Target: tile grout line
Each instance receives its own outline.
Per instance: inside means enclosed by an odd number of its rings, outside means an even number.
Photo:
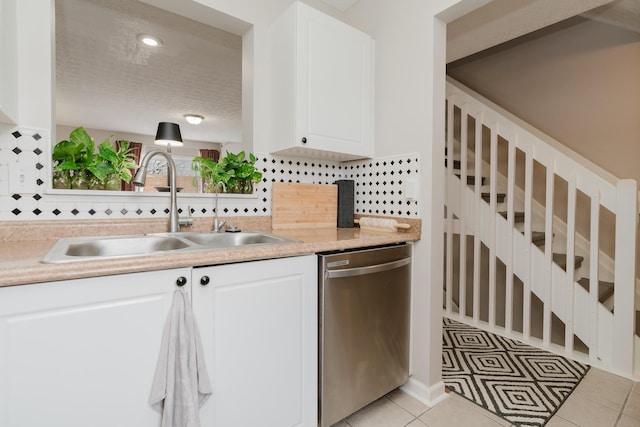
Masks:
[[[614,426],[618,426],[622,418],[627,403],[633,391],[634,387],[633,383],[630,389],[627,394],[623,402],[620,410],[616,419]]]

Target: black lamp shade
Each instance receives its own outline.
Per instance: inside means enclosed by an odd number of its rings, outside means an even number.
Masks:
[[[174,123],[166,122],[160,122],[158,125],[155,141],[155,144],[160,145],[179,146],[183,146],[182,139],[180,129],[178,124]]]

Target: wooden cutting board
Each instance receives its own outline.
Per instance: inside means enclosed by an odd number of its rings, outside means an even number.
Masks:
[[[272,229],[328,228],[335,228],[337,224],[337,185],[331,184],[272,183]]]

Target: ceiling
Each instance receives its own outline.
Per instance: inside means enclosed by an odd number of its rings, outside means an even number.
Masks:
[[[640,0],[588,0],[574,1],[542,0],[495,0],[451,22],[447,27],[447,63],[452,62],[546,27],[577,15],[614,25],[633,31],[640,32]]]
[[[159,121],[175,122],[180,125],[183,139],[226,143],[241,141],[242,52],[242,37],[206,25],[135,0],[56,0],[56,108],[57,124],[107,130],[116,133],[120,132],[154,135]],[[154,48],[143,45],[135,38],[138,33],[152,34],[163,41],[163,46]],[[188,112],[206,117],[200,125],[189,125],[183,117]]]
[[[341,11],[344,12],[346,11],[356,4],[359,0],[321,0],[325,3],[328,4]]]
[[[224,143],[241,141],[242,55],[242,37],[184,17],[136,0],[56,0],[56,120],[58,124],[99,129],[115,132],[154,135],[159,121],[180,123],[183,139]],[[640,32],[640,0],[590,0],[562,3],[564,7],[558,7],[557,0],[494,0],[488,4],[448,25],[447,61],[451,62],[578,14]],[[135,37],[140,33],[152,34],[162,39],[163,47],[153,48],[142,45]],[[343,12],[359,0],[322,0]],[[188,125],[183,116],[188,112],[206,117],[200,125]]]

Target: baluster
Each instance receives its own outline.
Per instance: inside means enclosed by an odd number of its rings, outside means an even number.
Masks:
[[[543,301],[543,343],[546,348],[551,344],[552,318],[552,307],[553,255],[553,240],[554,190],[555,168],[555,161],[546,166],[546,190],[545,213],[545,258],[544,262],[545,268],[545,277]]]
[[[523,335],[526,340],[530,337],[531,290],[531,280],[532,272],[531,266],[532,228],[531,224],[532,218],[532,199],[533,177],[533,165],[534,149],[532,146],[529,150],[525,151],[525,192],[524,196],[525,208],[525,222],[524,226],[525,232],[525,246],[524,250],[525,270],[525,274],[523,280]]]
[[[489,250],[489,300],[488,304],[489,324],[491,328],[495,327],[496,315],[496,245],[497,241],[496,236],[497,196],[496,192],[497,170],[497,150],[498,126],[496,122],[491,128],[490,151],[490,223]]]
[[[461,166],[460,170],[461,182],[459,220],[459,247],[460,253],[459,257],[460,261],[459,268],[459,313],[461,318],[466,317],[466,272],[467,240],[466,226],[467,218],[467,196],[468,188],[467,184],[468,128],[468,104],[464,103],[461,109],[461,139],[460,144]]]
[[[596,188],[591,198],[590,248],[589,299],[589,341],[588,345],[589,349],[589,359],[592,364],[596,363],[598,358],[598,319],[599,297],[599,224],[600,202],[600,190]]]
[[[446,232],[447,236],[446,245],[447,249],[446,260],[446,277],[445,286],[446,290],[445,311],[450,316],[452,312],[452,307],[453,295],[452,291],[453,267],[453,190],[452,186],[453,168],[454,146],[454,107],[455,95],[451,95],[448,100],[447,107],[447,171],[446,175],[447,189],[447,209]]]
[[[613,367],[621,372],[633,372],[634,354],[634,318],[635,276],[636,238],[638,214],[637,184],[635,180],[620,180],[617,185],[616,211],[615,250],[615,274],[614,313]]]
[[[505,301],[505,328],[508,334],[512,331],[513,327],[513,265],[514,259],[513,255],[514,223],[515,176],[516,150],[516,145],[517,135],[514,135],[508,142],[508,165],[507,188],[507,235],[506,274]]]
[[[482,225],[481,216],[482,201],[481,183],[477,178],[474,186],[475,194],[475,219],[474,246],[473,295],[473,319],[475,323],[479,323],[480,307],[480,296],[481,248],[481,229]],[[478,113],[476,117],[475,128],[475,171],[476,177],[483,175],[482,168],[483,139],[482,135],[483,119],[483,113]]]
[[[570,176],[568,183],[567,218],[567,233],[566,274],[565,295],[566,294],[564,319],[565,325],[565,351],[568,356],[573,352],[574,338],[574,331],[573,320],[574,316],[575,270],[575,224],[576,202],[576,180],[575,176]]]

